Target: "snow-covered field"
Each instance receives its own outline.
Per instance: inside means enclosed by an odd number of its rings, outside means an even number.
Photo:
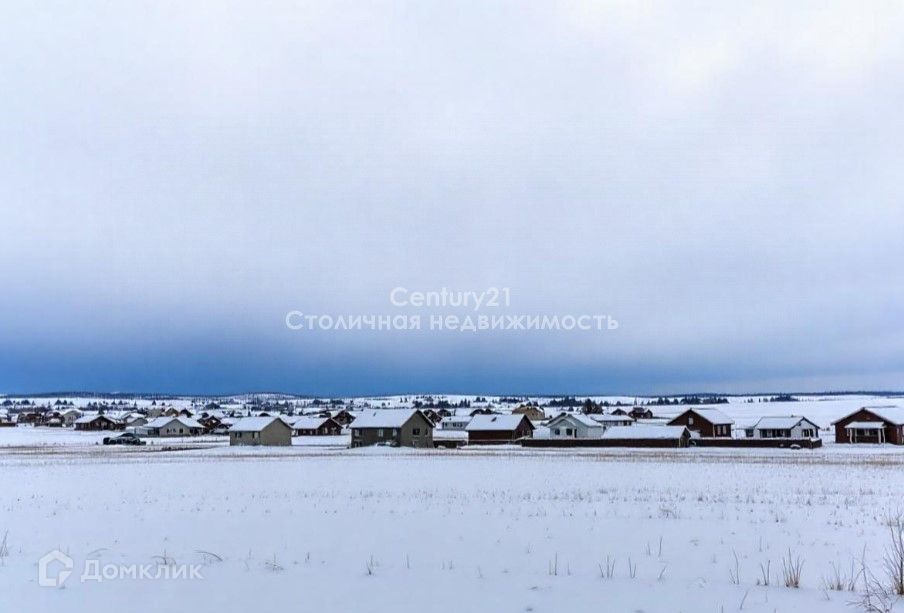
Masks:
[[[0,564],[0,611],[180,611],[317,610],[340,611],[714,611],[849,611],[856,594],[822,589],[834,563],[845,574],[862,552],[876,569],[887,539],[882,515],[902,504],[904,454],[804,452],[717,453],[685,450],[602,453],[551,452],[535,454],[513,449],[426,452],[391,450],[258,450],[221,448],[159,453],[121,450],[74,454],[53,447],[22,455],[11,448],[0,454],[0,535],[7,531],[7,554]],[[165,559],[172,564],[200,564],[201,579],[119,579],[79,582],[85,559],[98,560],[99,567],[155,565]],[[37,559],[57,547],[74,557],[76,571],[61,588],[39,587]],[[799,590],[781,586],[782,559],[790,552],[805,561]],[[758,585],[767,566],[771,586]]]
[[[856,611],[857,593],[825,588],[829,576],[858,574],[862,557],[879,578],[888,536],[885,514],[904,508],[904,448],[829,444],[815,451],[710,449],[654,450],[527,450],[512,446],[458,450],[346,449],[347,437],[297,438],[292,448],[229,448],[224,437],[158,440],[143,448],[110,448],[97,444],[104,434],[45,428],[0,428],[0,544],[0,612],[239,611],[643,611]],[[847,398],[788,404],[733,403],[721,409],[737,419],[760,414],[806,414],[822,426],[859,406],[883,401]],[[57,548],[73,558],[74,572],[61,587],[40,587],[38,559]],[[790,557],[803,563],[799,589],[783,586],[783,562]],[[79,580],[87,567],[112,571],[105,581]],[[162,577],[132,576],[136,567]],[[111,577],[118,568],[127,576]]]

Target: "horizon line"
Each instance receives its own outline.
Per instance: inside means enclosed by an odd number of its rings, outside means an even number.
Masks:
[[[385,398],[403,396],[457,396],[562,398],[567,397],[581,398],[602,397],[669,398],[695,397],[724,397],[729,398],[767,396],[847,396],[862,395],[885,396],[904,396],[904,391],[888,390],[831,390],[804,392],[800,391],[770,391],[735,393],[704,391],[672,393],[577,393],[573,392],[559,393],[528,393],[518,392],[496,393],[470,392],[411,392],[368,394],[314,394],[277,391],[245,391],[233,393],[208,393],[140,392],[75,390],[63,391],[54,390],[48,392],[0,393],[1,399],[28,398],[73,397],[156,398],[225,398],[243,396],[261,396],[268,395],[289,397],[299,399],[330,399],[345,398],[352,399],[375,398]]]

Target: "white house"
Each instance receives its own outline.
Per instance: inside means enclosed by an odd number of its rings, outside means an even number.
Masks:
[[[607,427],[586,415],[578,413],[561,413],[546,424],[549,431],[549,438],[556,439],[570,438],[585,439],[598,439],[602,437]]]
[[[77,420],[83,416],[82,412],[77,409],[72,408],[60,412],[60,416],[61,420],[63,426],[69,427],[74,425]]]
[[[776,417],[763,417],[751,428],[746,429],[749,438],[782,438],[799,439],[818,438],[819,426],[805,417],[797,416],[780,416]]]
[[[193,419],[180,416],[178,417],[159,417],[136,429],[148,436],[159,436],[163,437],[174,436],[195,436],[203,433],[204,429],[202,425]]]

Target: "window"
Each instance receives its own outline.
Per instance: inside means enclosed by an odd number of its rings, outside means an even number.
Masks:
[[[419,436],[421,432],[420,429],[421,428],[414,428],[412,432],[413,435],[415,436]]]
[[[377,433],[378,437],[382,437],[384,436],[384,432],[382,428],[381,428],[377,430]]]
[[[688,423],[689,425],[693,425],[694,423],[694,419],[691,415],[688,419]]]
[[[571,436],[573,432],[574,431],[570,428],[567,428],[566,430],[566,434],[567,436]]]
[[[554,431],[554,432],[556,435],[560,435],[560,429],[558,428],[557,427]]]

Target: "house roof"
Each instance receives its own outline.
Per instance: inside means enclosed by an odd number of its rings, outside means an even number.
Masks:
[[[291,426],[282,418],[277,416],[265,417],[256,416],[254,417],[246,417],[238,420],[229,428],[229,432],[258,432],[262,431],[276,421],[281,421],[291,428]]]
[[[464,430],[469,431],[512,431],[516,429],[523,420],[531,421],[523,415],[495,415],[474,415]]]
[[[469,422],[471,419],[470,415],[464,414],[466,415],[455,415],[442,418],[442,423],[454,423]]]
[[[832,426],[862,410],[868,411],[874,414],[884,420],[895,425],[904,425],[904,408],[892,405],[884,406],[868,406],[862,407],[837,420],[833,421]]]
[[[413,415],[421,412],[416,409],[380,409],[376,410],[369,410],[359,413],[350,426],[355,429],[366,428],[400,428],[411,419]],[[422,417],[428,422],[433,423],[421,413]]]
[[[602,424],[589,416],[581,413],[561,413],[549,421],[547,425],[551,426],[561,421],[568,420],[576,422],[589,428],[601,428]],[[621,420],[625,420],[627,418],[622,417]]]
[[[166,426],[175,421],[188,428],[203,429],[203,426],[195,420],[181,416],[169,417],[164,416],[155,418],[143,426],[150,429],[158,429]]]
[[[886,428],[883,422],[874,422],[852,422],[845,426],[845,429],[872,430],[880,430]]]
[[[710,408],[693,408],[688,410],[693,412],[702,417],[714,425],[730,425],[734,423],[734,421],[718,409]]]
[[[104,418],[115,422],[116,420],[106,415],[93,414],[89,415],[85,415],[75,420],[75,424],[89,423],[99,418]]]
[[[315,430],[321,427],[326,421],[332,421],[332,418],[328,417],[301,417],[292,422],[292,428],[299,430]]]
[[[594,421],[600,423],[622,423],[626,422],[633,423],[634,419],[629,415],[598,414],[592,414],[587,416]]]
[[[687,429],[683,426],[654,425],[650,424],[638,424],[630,426],[614,426],[607,429],[603,435],[602,439],[630,439],[634,440],[641,439],[679,439]]]
[[[791,429],[797,426],[800,422],[805,421],[818,428],[812,421],[802,416],[773,416],[769,417],[761,417],[752,428],[757,429]]]

